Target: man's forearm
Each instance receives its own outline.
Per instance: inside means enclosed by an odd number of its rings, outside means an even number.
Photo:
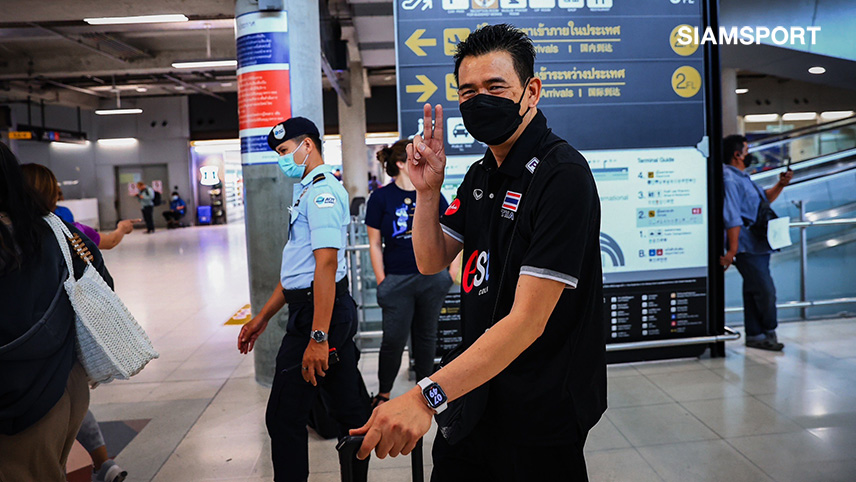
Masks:
[[[442,387],[449,400],[457,399],[485,383],[500,373],[540,336],[541,330],[532,323],[527,323],[526,317],[519,314],[510,314],[484,333],[469,349],[433,375],[431,379]]]
[[[771,188],[765,191],[766,196],[769,203],[773,203],[781,193],[785,187],[779,183],[778,183]]]
[[[272,294],[259,313],[259,316],[267,323],[286,303],[284,294],[282,284],[278,283]]]
[[[456,399],[490,380],[502,371],[536,340],[540,337],[565,287],[563,283],[522,275],[518,281],[514,304],[510,313],[478,338],[467,350],[445,367],[432,376],[432,380],[441,386],[450,400]]]
[[[337,265],[335,255],[332,262],[326,261],[320,262],[316,257],[316,265],[315,269],[312,293],[313,299],[313,317],[312,330],[321,330],[328,334],[335,300],[336,284],[335,280]]]
[[[417,193],[417,201],[414,216],[412,242],[417,265],[423,274],[432,274],[438,272],[446,267],[445,259],[446,259],[444,234],[439,222],[439,201],[440,193]]]
[[[727,251],[731,252],[736,254],[738,252],[739,234],[741,229],[740,225],[727,229]]]

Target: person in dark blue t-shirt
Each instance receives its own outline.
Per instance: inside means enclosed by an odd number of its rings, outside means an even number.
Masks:
[[[377,300],[382,309],[383,335],[379,359],[379,392],[374,398],[372,406],[388,401],[400,365],[403,349],[410,334],[417,380],[433,374],[438,319],[445,296],[453,282],[447,270],[427,277],[418,272],[411,240],[413,215],[415,211],[416,192],[406,170],[406,140],[401,140],[377,153],[377,157],[394,181],[374,191],[368,199],[365,219],[369,238],[371,262],[378,283]],[[441,196],[440,213],[444,212],[448,204]]]

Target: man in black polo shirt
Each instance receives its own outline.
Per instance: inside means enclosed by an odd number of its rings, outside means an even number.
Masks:
[[[602,277],[599,241],[600,205],[594,180],[584,156],[552,133],[543,114],[537,110],[542,83],[534,74],[534,49],[528,36],[508,25],[494,25],[477,30],[458,46],[455,66],[463,121],[471,136],[489,145],[484,157],[470,168],[454,200],[440,220],[437,212],[445,165],[442,107],[424,107],[424,133],[408,145],[410,175],[418,194],[413,227],[413,246],[420,271],[427,274],[444,269],[463,247],[462,310],[464,353],[404,395],[377,408],[366,426],[351,432],[367,434],[358,456],[366,457],[373,448],[379,457],[407,454],[430,427],[430,416],[443,411],[449,403],[466,395],[465,432],[441,431],[434,443],[434,480],[587,480],[583,449],[586,437],[606,408],[605,342],[602,321]]]

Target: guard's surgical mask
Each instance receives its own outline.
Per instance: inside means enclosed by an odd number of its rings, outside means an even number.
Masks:
[[[308,157],[308,152],[304,157],[301,164],[296,164],[294,160],[294,154],[305,144],[301,143],[299,147],[292,152],[279,157],[278,162],[279,166],[285,175],[292,178],[300,179],[304,176]]]

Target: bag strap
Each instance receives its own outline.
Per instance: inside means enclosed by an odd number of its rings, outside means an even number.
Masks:
[[[502,270],[497,288],[497,294],[494,308],[492,312],[489,326],[491,327],[497,322],[496,317],[499,301],[499,295],[505,279],[506,270],[517,232],[516,226],[518,221],[521,216],[516,216],[512,221],[512,233],[509,242],[509,246],[502,266]],[[529,190],[540,170],[536,167],[523,191],[518,205],[518,211],[522,216],[524,200],[530,197],[524,196]],[[542,156],[538,165],[539,166],[548,158],[552,155],[555,150],[567,142],[562,139],[561,138],[549,145],[546,154]]]
[[[66,263],[69,273],[69,280],[74,280],[74,270],[69,243],[71,244],[77,254],[85,263],[90,264],[94,259],[88,248],[80,237],[75,233],[73,235],[66,225],[54,213],[50,213],[43,218],[52,230],[57,240]]]

